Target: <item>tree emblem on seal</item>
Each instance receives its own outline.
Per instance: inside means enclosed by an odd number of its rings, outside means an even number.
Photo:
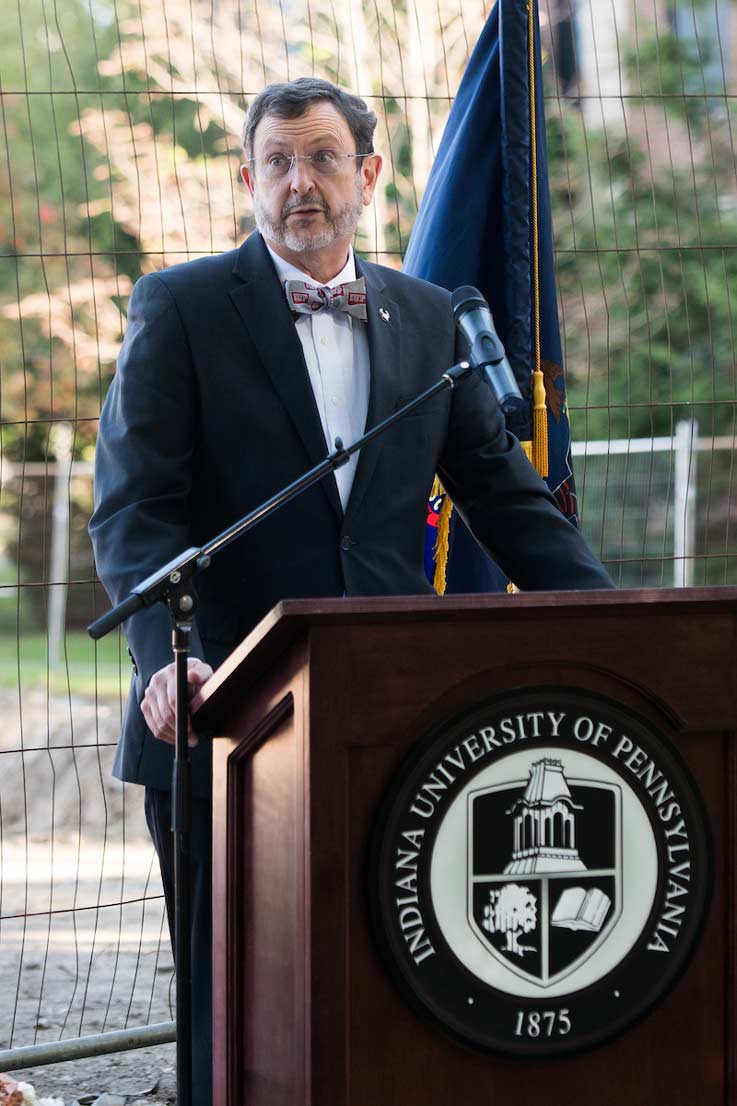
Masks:
[[[519,939],[520,933],[527,933],[535,928],[537,917],[537,903],[535,897],[527,887],[509,883],[496,890],[489,890],[489,903],[484,907],[482,927],[490,933],[503,932],[506,937],[505,951],[521,955],[534,950],[533,946],[521,945]]]

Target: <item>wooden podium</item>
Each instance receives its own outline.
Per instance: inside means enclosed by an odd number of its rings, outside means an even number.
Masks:
[[[716,588],[449,598],[289,601],[272,611],[208,682],[196,703],[196,725],[213,733],[214,1106],[453,1106],[457,1103],[564,1106],[733,1106],[737,1099],[735,1059],[735,909],[737,746],[736,668],[737,588]],[[382,799],[411,748],[427,731],[510,688],[574,687],[617,703],[668,735],[701,793],[713,840],[713,894],[695,950],[677,984],[642,1020],[606,1044],[564,1057],[532,1060],[474,1051],[452,1039],[405,1000],[376,948],[368,913],[368,849]]]

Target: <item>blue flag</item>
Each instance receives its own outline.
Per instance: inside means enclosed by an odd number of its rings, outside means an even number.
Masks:
[[[570,439],[554,277],[537,0],[533,0],[531,13],[519,0],[497,0],[472,54],[453,105],[413,229],[403,270],[451,290],[463,285],[477,286],[488,302],[522,394],[531,401],[520,414],[506,420],[509,428],[519,439],[554,494],[562,512],[577,525],[575,488],[570,460]],[[505,589],[507,579],[478,545],[454,511],[450,524],[447,593],[497,591]],[[429,503],[425,569],[433,580],[433,551],[442,502],[436,495]]]

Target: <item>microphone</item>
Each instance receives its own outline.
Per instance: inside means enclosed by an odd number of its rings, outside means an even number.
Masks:
[[[470,349],[468,359],[474,368],[481,369],[504,414],[511,414],[521,409],[525,403],[505,354],[504,348],[496,332],[489,306],[479,291],[471,286],[463,286],[453,291],[451,302],[456,327],[469,343]]]

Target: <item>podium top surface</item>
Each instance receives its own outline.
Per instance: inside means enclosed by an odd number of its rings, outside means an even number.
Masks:
[[[525,620],[555,608],[555,617],[566,620],[593,614],[604,617],[621,613],[623,608],[634,608],[641,614],[693,615],[698,612],[737,613],[737,586],[723,585],[695,588],[661,588],[479,595],[330,598],[285,600],[276,605],[242,641],[192,700],[192,710],[205,730],[211,716],[219,713],[224,689],[237,670],[240,689],[254,685],[293,643],[313,628],[369,626],[389,622],[394,626],[421,623],[481,622],[492,617],[494,621]]]

